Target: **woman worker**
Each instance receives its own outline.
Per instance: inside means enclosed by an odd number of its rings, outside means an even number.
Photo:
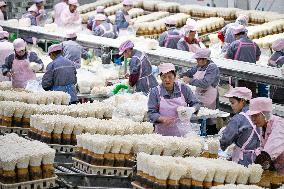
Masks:
[[[132,41],[128,40],[126,41],[120,45],[119,50],[119,55],[123,55],[125,59],[127,58],[131,58],[130,65],[129,63],[130,69],[129,67],[130,72],[129,79],[129,85],[133,87],[135,87],[135,91],[138,92],[143,92],[144,94],[148,94],[151,88],[155,87],[159,84],[158,83],[155,77],[152,73],[152,66],[145,53],[140,51],[136,50],[133,49],[134,45]]]
[[[1,69],[3,64],[4,64],[6,57],[14,52],[14,48],[12,43],[8,41],[9,33],[6,31],[1,31],[1,27],[0,29],[0,65]],[[2,75],[2,72],[0,75],[0,81],[8,81],[9,79],[9,78]]]
[[[256,158],[255,163],[262,165],[264,169],[274,169],[274,167],[279,174],[284,174],[284,119],[276,116],[272,115],[272,100],[268,98],[262,97],[251,99],[248,113],[251,117],[252,122],[258,127],[261,127],[263,132],[262,131],[263,137],[261,143],[262,150],[260,154]]]
[[[255,127],[247,113],[249,106],[249,102],[252,97],[252,92],[248,88],[242,87],[237,87],[232,89],[226,94],[224,96],[228,98],[230,102],[232,109],[235,114],[231,119],[226,127],[223,132],[222,138],[220,140],[220,145],[222,150],[224,150],[229,146],[234,143],[236,146],[233,152],[232,157],[233,161],[246,166],[253,163],[256,157],[260,152],[260,144],[261,138],[260,133],[260,129]]]
[[[132,24],[131,19],[130,21],[130,16],[128,12],[133,6],[133,1],[131,0],[123,0],[122,5],[123,3],[123,9],[116,12],[115,19],[115,24],[117,28],[117,31],[124,30],[125,30],[129,27],[128,26]]]
[[[202,48],[197,50],[193,57],[197,60],[197,65],[183,74],[182,75],[184,82],[197,87],[196,92],[197,97],[201,102],[203,106],[213,110],[217,108],[216,107],[218,96],[218,92],[217,88],[219,83],[220,77],[220,73],[219,69],[215,63],[210,60],[211,50],[206,48]],[[207,135],[213,135],[217,133],[216,125],[215,120],[209,119],[207,123]]]
[[[197,24],[195,20],[189,18],[186,23],[186,25],[182,28],[181,33],[184,36],[178,41],[177,45],[177,49],[185,51],[187,51],[195,53],[200,47],[199,40],[197,39],[196,38]]]
[[[177,108],[181,106],[187,106],[192,107],[192,111],[193,113],[199,110],[200,106],[200,102],[198,100],[193,94],[190,88],[184,84],[176,82],[176,74],[174,65],[170,63],[164,63],[159,66],[160,76],[162,80],[162,84],[159,85],[151,90],[150,93],[148,103],[148,114],[150,119],[155,125],[155,132],[162,135],[167,136],[184,136],[185,133],[181,133],[176,125],[176,121],[178,117]]]
[[[42,60],[38,57],[36,53],[27,51],[26,48],[26,44],[24,40],[20,38],[17,38],[13,43],[15,53],[11,54],[5,58],[5,63],[2,67],[2,71],[3,75],[12,78],[12,84],[13,88],[25,88],[29,80],[35,80],[36,76],[35,72],[43,69],[43,64]]]
[[[279,39],[272,43],[272,48],[274,51],[274,52],[271,56],[268,62],[268,65],[274,67],[281,68],[284,64],[284,39]],[[275,103],[284,104],[284,88],[280,88],[273,86],[271,86],[270,89],[270,97]]]
[[[49,46],[48,53],[50,57],[53,61],[47,66],[46,71],[42,79],[42,86],[44,90],[48,90],[61,91],[68,93],[71,97],[70,101],[72,105],[78,101],[76,89],[75,84],[77,83],[77,79],[76,74],[77,74],[76,69],[73,63],[73,62],[62,56],[62,47],[61,43],[56,45]]]

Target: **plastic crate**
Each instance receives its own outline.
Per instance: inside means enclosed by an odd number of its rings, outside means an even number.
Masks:
[[[57,177],[56,175],[55,177],[38,180],[25,182],[24,182],[12,184],[6,184],[0,183],[0,189],[36,189],[38,188],[43,189],[55,187],[55,184]]]

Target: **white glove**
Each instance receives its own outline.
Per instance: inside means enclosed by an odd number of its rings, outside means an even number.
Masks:
[[[34,62],[32,62],[29,64],[30,70],[31,68],[34,72],[38,72],[40,69],[41,71],[42,65]]]

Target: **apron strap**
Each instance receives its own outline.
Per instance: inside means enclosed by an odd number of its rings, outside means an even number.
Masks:
[[[139,79],[137,80],[140,80],[144,78],[148,79],[147,80],[148,89],[150,85],[149,79],[149,76],[153,75],[152,74],[151,72],[149,75],[142,77],[142,74],[143,68],[142,68],[144,64],[142,60],[144,59],[142,58],[146,58],[147,61],[149,61],[145,53],[143,51],[140,57],[136,56],[132,56],[135,57],[140,61]]]

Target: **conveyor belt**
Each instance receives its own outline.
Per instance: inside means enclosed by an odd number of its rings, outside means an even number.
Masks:
[[[57,183],[63,188],[82,188],[87,189],[106,188],[131,188],[131,183],[132,179],[128,177],[122,177],[103,175],[97,175],[87,174],[73,167],[71,163],[69,164],[59,164],[55,165],[55,172],[58,177],[58,181]]]
[[[244,62],[236,61],[229,60],[220,58],[211,58],[217,64],[220,69],[222,75],[232,76],[233,77],[250,81],[255,81],[255,82],[284,87],[284,78],[281,73],[280,69],[271,67],[267,67]],[[192,57],[193,53],[165,48],[158,47],[158,50],[150,50],[146,51],[149,57],[151,62],[156,65],[160,64],[162,62],[170,62],[183,67],[191,67],[195,65],[195,61]],[[10,32],[16,32],[20,36],[32,35],[40,39],[59,40],[64,40],[64,34],[60,33],[48,33],[43,30],[45,29],[41,27],[19,28],[5,27],[5,23],[1,22],[0,25],[2,25],[4,29]],[[116,48],[118,48],[120,41],[116,39],[103,38],[96,36],[84,34],[78,34],[78,38],[77,40],[82,46],[93,48],[100,45],[109,46]]]

